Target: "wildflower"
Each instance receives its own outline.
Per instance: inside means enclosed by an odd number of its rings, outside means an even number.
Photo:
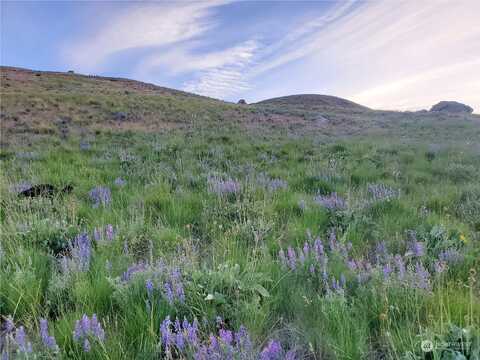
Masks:
[[[453,248],[450,248],[442,252],[438,255],[439,260],[443,261],[451,265],[459,263],[463,260],[463,255],[457,250]]]
[[[442,274],[446,269],[447,271],[447,263],[443,261],[437,260],[434,264],[434,269],[437,275],[438,274]]]
[[[171,325],[171,321],[169,316],[167,316],[163,322],[161,324],[160,329],[162,341],[162,343],[167,349],[174,341],[170,327]]]
[[[288,183],[285,181],[281,179],[271,179],[268,183],[267,188],[271,193],[280,189],[283,190],[287,188],[288,187]]]
[[[40,334],[43,345],[49,349],[54,351],[58,350],[58,345],[57,347],[56,341],[54,337],[49,335],[48,330],[48,322],[46,319],[42,318],[40,320]]]
[[[260,359],[263,360],[279,360],[281,359],[282,351],[283,353],[282,348],[279,342],[274,340],[271,340],[268,344],[262,351],[260,355]]]
[[[398,278],[399,280],[403,280],[405,276],[406,270],[405,264],[402,257],[401,256],[397,254],[396,256],[395,254],[394,260],[398,273]]]
[[[329,195],[319,195],[314,198],[314,201],[328,210],[332,212],[344,210],[348,207],[347,206],[345,200],[339,196],[336,192],[334,192]]]
[[[428,290],[430,289],[430,274],[420,262],[417,262],[415,266],[415,282],[413,285],[419,289]]]
[[[411,254],[415,257],[421,257],[425,255],[424,245],[422,242],[414,241],[415,242],[411,242],[409,246],[409,254]]]
[[[383,270],[384,279],[387,280],[392,272],[393,270],[390,264],[388,263],[384,265]]]
[[[218,178],[213,177],[208,179],[208,187],[210,192],[222,196],[231,194],[235,194],[239,193],[241,189],[241,185],[237,181],[230,179],[226,180],[222,180]]]
[[[296,266],[296,255],[295,251],[292,247],[288,247],[287,251],[288,259],[288,263],[291,269],[291,270],[295,270]]]
[[[229,330],[220,329],[219,334],[219,336],[223,343],[229,345],[233,342],[233,333]]]
[[[76,320],[73,334],[73,338],[75,342],[82,342],[84,352],[89,352],[91,349],[91,345],[90,340],[94,340],[102,342],[105,340],[105,333],[95,313],[90,319],[85,313],[82,317],[80,320]]]
[[[15,336],[15,342],[17,345],[20,352],[27,353],[31,353],[32,351],[32,347],[31,343],[27,341],[24,327],[20,325],[20,327],[16,329]]]
[[[149,297],[151,297],[153,293],[154,287],[153,283],[151,279],[147,279],[146,282],[146,288],[148,296]]]
[[[9,333],[13,331],[15,327],[13,319],[11,315],[10,315],[6,317],[5,322],[5,329],[6,333]]]
[[[94,208],[98,208],[100,205],[105,206],[109,205],[111,201],[111,192],[109,188],[107,187],[97,186],[92,189],[89,193],[90,199],[92,200]]]
[[[174,295],[173,293],[171,284],[168,282],[167,281],[164,285],[164,289],[165,295],[169,304],[173,304],[174,300]]]
[[[140,262],[132,265],[128,267],[128,268],[122,275],[121,279],[123,282],[127,282],[131,280],[132,276],[137,273],[144,272],[147,268],[145,264],[146,263]]]
[[[112,241],[114,237],[115,234],[113,226],[111,224],[107,224],[109,225],[106,225],[105,233],[107,240]]]
[[[462,243],[467,244],[468,242],[468,241],[464,234],[460,234],[459,238]]]
[[[123,179],[119,177],[114,180],[114,184],[117,186],[122,187],[126,185],[126,180]]]
[[[367,190],[373,201],[374,202],[391,201],[391,200],[399,197],[400,195],[400,190],[397,190],[390,187],[384,184],[368,184],[367,186]]]

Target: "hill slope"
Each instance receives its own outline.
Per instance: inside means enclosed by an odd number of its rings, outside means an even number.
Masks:
[[[368,111],[368,108],[345,99],[329,95],[307,94],[300,94],[296,95],[292,95],[274,98],[261,101],[256,104],[261,105],[270,105],[284,107],[288,107],[299,110],[314,111],[322,110],[333,111],[335,110],[340,111]]]
[[[334,136],[346,136],[376,133],[408,138],[461,139],[474,139],[480,135],[478,115],[431,113],[414,113],[373,110],[345,99],[332,96],[311,94],[288,96],[265,100],[255,104],[238,105],[181,91],[127,79],[80,75],[71,73],[45,72],[8,67],[0,67],[0,116],[2,132],[1,145],[11,142],[20,137],[30,142],[32,133],[36,136],[68,136],[87,132],[120,131],[164,132],[173,129],[190,129],[194,131],[200,127],[214,129],[229,127],[265,134],[284,130],[295,135],[310,134],[328,139]]]

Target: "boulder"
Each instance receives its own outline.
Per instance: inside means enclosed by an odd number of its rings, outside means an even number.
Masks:
[[[245,99],[240,99],[237,104],[244,105],[248,104],[247,103]]]
[[[437,112],[458,113],[467,113],[469,114],[473,112],[473,108],[467,105],[454,101],[441,101],[435,105],[429,110],[432,112]]]

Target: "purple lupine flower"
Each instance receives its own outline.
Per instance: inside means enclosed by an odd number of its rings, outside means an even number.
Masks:
[[[280,179],[272,179],[268,182],[267,189],[272,192],[276,191],[280,189],[285,189],[288,187],[288,183],[284,180]]]
[[[447,264],[445,261],[437,260],[434,264],[434,269],[437,275],[441,274],[446,270],[447,270],[448,265]]]
[[[146,282],[146,288],[148,296],[149,297],[151,297],[153,294],[154,287],[153,283],[151,279],[147,279]]]
[[[115,231],[114,230],[113,225],[109,224],[107,224],[105,230],[105,235],[107,240],[112,241],[115,235]]]
[[[316,257],[317,261],[321,261],[320,260],[324,255],[324,249],[323,244],[320,238],[317,238],[314,243],[314,248],[316,253]]]
[[[208,187],[210,192],[222,196],[239,193],[241,190],[241,185],[237,181],[230,179],[224,180],[214,177],[208,179]]]
[[[383,267],[383,271],[384,279],[387,280],[392,272],[393,270],[390,264],[391,263],[386,263]]]
[[[167,281],[164,285],[164,292],[168,302],[169,302],[170,305],[173,304],[174,300],[174,295],[171,284],[168,282]]]
[[[288,263],[292,271],[296,269],[296,255],[295,251],[292,247],[288,247],[287,251],[288,259]]]
[[[123,179],[119,177],[114,180],[114,184],[117,186],[122,187],[126,185],[126,180]]]
[[[428,290],[430,289],[430,274],[420,262],[417,262],[415,266],[415,282],[413,285],[419,289]]]
[[[85,335],[89,334],[91,330],[91,326],[89,317],[85,314],[83,314],[82,319],[81,317],[80,323],[82,331],[82,334]]]
[[[83,344],[83,348],[84,352],[90,352],[91,348],[90,341],[89,342],[88,338],[84,338]]]
[[[231,345],[233,341],[233,335],[232,331],[223,329],[220,329],[219,332],[219,336],[223,343],[229,345]]]
[[[90,321],[91,331],[94,337],[95,336],[98,340],[103,341],[104,341],[105,337],[105,332],[97,318],[96,314],[93,314]]]
[[[355,271],[357,268],[357,264],[355,260],[353,259],[349,259],[351,260],[347,260],[346,264],[348,268],[352,271]]]
[[[368,184],[367,186],[367,190],[373,202],[391,201],[391,200],[399,197],[400,195],[400,190],[397,190],[390,187],[384,184]]]
[[[49,335],[48,328],[48,322],[45,318],[40,318],[40,334],[43,345],[49,349],[52,350],[56,351],[58,348],[56,341],[54,337]]]
[[[124,282],[129,282],[134,274],[140,273],[145,271],[147,268],[146,264],[142,262],[140,262],[130,266],[122,275],[121,280]]]
[[[109,205],[111,201],[111,192],[109,188],[107,187],[97,186],[92,189],[89,193],[90,199],[91,199],[93,203],[93,207],[96,208],[100,206],[100,205],[105,206]]]
[[[235,333],[235,340],[237,347],[241,352],[250,353],[252,350],[252,343],[250,337],[246,328],[242,325],[241,327],[240,325],[239,331]]]
[[[162,343],[167,349],[172,343],[173,345],[174,341],[173,335],[170,328],[171,324],[171,321],[169,316],[167,316],[161,324],[160,329],[162,341]]]
[[[385,241],[380,241],[382,242],[377,243],[375,249],[375,258],[377,262],[377,263],[381,263],[386,260],[389,256],[388,255],[388,250]]]
[[[394,258],[395,263],[398,273],[398,278],[399,280],[403,280],[405,277],[406,269],[405,264],[402,257],[401,256],[397,254]]]
[[[298,249],[299,259],[299,260],[302,265],[304,264],[306,259],[305,254],[304,254],[302,249]]]
[[[102,235],[100,229],[96,228],[94,228],[93,237],[94,235],[94,240],[98,242],[101,241],[102,237]]]
[[[175,285],[173,286],[175,295],[179,301],[183,303],[185,300],[185,295],[183,286],[181,273],[178,268],[175,268],[171,273],[171,282]]]
[[[78,271],[82,271],[83,272],[88,271],[90,265],[91,251],[91,245],[89,237],[87,233],[82,233],[73,240],[73,244],[70,245],[71,249],[72,256],[72,260],[76,266]]]
[[[279,342],[275,340],[271,340],[268,344],[262,351],[260,355],[260,359],[263,360],[280,360],[283,352],[282,348]]]
[[[80,320],[77,320],[75,323],[74,331],[73,334],[73,338],[75,341],[79,341],[84,335],[82,328],[82,326]]]
[[[15,336],[14,340],[17,345],[20,352],[27,353],[31,353],[32,351],[32,347],[31,343],[27,341],[24,327],[20,325],[20,327],[16,329]]]
[[[309,246],[308,242],[305,242],[303,247],[303,251],[306,257],[308,257],[308,256],[310,252],[310,244]]]
[[[315,272],[315,267],[312,263],[309,268],[309,272],[312,274],[316,273]]]
[[[177,333],[175,339],[175,344],[179,350],[183,350],[183,349],[185,346],[185,341],[183,333],[180,331],[178,332]]]
[[[332,193],[328,195],[318,195],[314,198],[314,202],[322,206],[328,210],[333,212],[345,210],[347,207],[346,201],[335,192]]]
[[[439,254],[439,260],[446,262],[448,264],[453,265],[459,263],[463,260],[464,256],[458,250],[453,248],[450,248],[443,251]]]
[[[11,315],[10,315],[6,317],[5,322],[5,329],[6,333],[9,333],[13,331],[15,327],[13,319]]]
[[[424,245],[422,242],[414,241],[409,244],[409,254],[411,254],[415,257],[421,257],[425,255],[424,246]]]
[[[295,350],[289,350],[285,355],[284,360],[295,360],[297,359]]]
[[[337,245],[337,240],[335,231],[332,229],[333,230],[329,231],[329,247],[332,252],[336,251],[338,246]]]

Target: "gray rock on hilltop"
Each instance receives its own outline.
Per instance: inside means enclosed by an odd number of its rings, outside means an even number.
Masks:
[[[473,108],[467,105],[454,101],[441,101],[433,106],[430,110],[432,112],[438,112],[459,113],[466,113],[470,114],[473,112]]]

